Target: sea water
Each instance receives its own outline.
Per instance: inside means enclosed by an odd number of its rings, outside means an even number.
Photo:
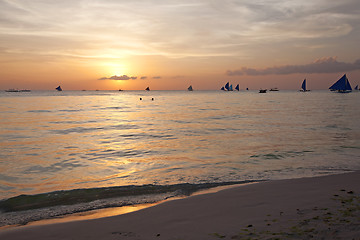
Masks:
[[[225,92],[220,91],[64,91],[34,91],[27,93],[12,93],[0,92],[0,200],[24,194],[30,195],[63,190],[86,189],[131,185],[140,186],[149,184],[165,186],[184,183],[198,184],[296,178],[338,173],[360,169],[360,92],[345,94],[322,91],[301,92],[293,91],[283,91],[260,94],[256,91]]]

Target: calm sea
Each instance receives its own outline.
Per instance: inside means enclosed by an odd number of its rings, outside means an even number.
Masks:
[[[0,200],[22,194],[36,194],[60,190],[148,184],[169,185],[180,183],[200,183],[295,178],[337,173],[360,169],[360,92],[342,94],[325,91],[298,92],[294,91],[283,91],[260,94],[256,91],[225,92],[221,91],[76,91],[33,91],[29,93],[0,93]]]

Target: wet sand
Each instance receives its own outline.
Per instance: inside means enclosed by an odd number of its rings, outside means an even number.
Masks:
[[[226,189],[218,192],[193,196],[188,198],[165,202],[161,204],[135,212],[117,216],[90,220],[35,226],[29,226],[0,230],[0,239],[55,239],[166,239],[240,239],[249,238],[260,239],[277,238],[306,239],[310,238],[319,239],[360,239],[360,172],[351,173],[320,177],[272,181],[264,182]]]

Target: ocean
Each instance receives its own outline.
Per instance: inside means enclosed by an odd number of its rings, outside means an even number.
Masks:
[[[308,177],[346,172],[360,169],[360,92],[345,94],[322,91],[301,92],[280,90],[263,94],[253,91],[228,92],[220,91],[80,91],[37,91],[17,93],[0,92],[0,199],[0,210],[0,225],[18,224],[49,217],[49,212],[53,213],[55,207],[69,204],[68,199],[50,204],[46,215],[35,217],[31,210],[13,211],[1,206],[4,201],[20,195],[28,201],[33,201],[29,197],[49,197],[57,199],[62,194],[74,196],[84,189],[98,191],[88,199],[77,200],[75,209],[66,206],[57,215],[106,207],[158,201],[183,193],[190,186],[191,192],[203,188],[234,183],[245,183],[255,181]],[[120,196],[127,201],[119,203],[117,189],[128,186],[142,189],[137,193],[129,192]],[[109,195],[106,203],[101,202],[105,193],[116,189],[115,193]],[[16,216],[27,211],[28,216],[16,221]]]

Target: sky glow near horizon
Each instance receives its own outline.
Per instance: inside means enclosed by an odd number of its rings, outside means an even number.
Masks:
[[[324,89],[346,72],[353,84],[358,84],[360,79],[360,2],[356,0],[346,0],[342,1],[328,0],[309,1],[295,0],[285,1],[279,0],[259,1],[255,0],[233,1],[176,0],[178,1],[146,0],[123,1],[119,0],[67,0],[61,1],[39,0],[30,1],[20,0],[0,0],[0,89],[17,88],[52,89],[54,85],[61,84],[67,89],[81,89],[86,87],[100,89],[143,89],[149,85],[154,89],[185,89],[190,83],[197,89],[217,89],[226,81],[237,81],[241,85],[255,88],[276,86],[282,88],[298,89],[303,78],[308,78],[311,86],[311,79],[314,88]]]

